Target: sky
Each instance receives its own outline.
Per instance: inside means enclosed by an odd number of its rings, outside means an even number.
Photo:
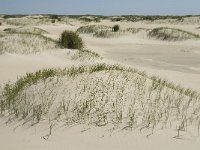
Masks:
[[[89,14],[98,15],[200,15],[200,0],[0,0],[0,14],[45,14],[80,15]]]

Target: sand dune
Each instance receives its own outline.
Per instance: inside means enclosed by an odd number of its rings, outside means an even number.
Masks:
[[[2,92],[5,83],[11,81],[10,88],[13,92],[17,106],[13,103],[13,108],[1,109],[0,128],[0,144],[3,149],[8,150],[17,150],[30,149],[34,150],[75,149],[92,149],[106,150],[117,149],[137,149],[144,150],[148,149],[163,150],[197,150],[200,145],[198,132],[199,128],[198,116],[199,111],[200,73],[200,40],[190,36],[200,34],[199,23],[199,17],[184,18],[181,22],[175,19],[169,20],[141,21],[135,22],[127,21],[113,22],[107,19],[96,22],[86,22],[80,19],[64,17],[54,23],[47,17],[37,16],[28,16],[21,19],[16,18],[4,20],[3,24],[0,28],[0,41],[5,45],[0,50],[0,72],[0,92]],[[85,48],[92,51],[84,51],[65,49],[61,49],[55,45],[62,31],[67,30],[75,31],[85,26],[94,27],[90,32],[85,31],[79,32],[85,43]],[[183,40],[162,40],[148,36],[151,31],[159,29],[166,29],[170,28],[170,36],[171,34],[171,29],[179,29],[185,33],[180,33],[174,38]],[[94,34],[101,26],[106,27],[106,31],[112,32],[112,25],[119,24],[121,29],[116,37],[95,37]],[[137,100],[137,106],[134,110],[136,118],[134,118],[129,114],[134,113],[130,109],[133,99]],[[64,104],[68,103],[71,98],[74,102],[69,104],[70,116],[66,116]],[[44,38],[48,37],[55,43],[41,42],[42,38],[32,38],[40,35]],[[34,78],[34,73],[39,70],[43,70],[45,75],[37,76],[40,72],[35,76],[42,77],[42,80]],[[8,103],[4,99],[9,99],[9,89],[7,97],[1,93],[0,94],[1,102]],[[31,39],[21,38],[28,29]],[[151,117],[149,126],[144,123],[148,122],[148,116],[145,121],[145,113]],[[159,113],[170,117],[165,123],[161,121],[166,118]],[[89,103],[92,96],[95,97],[96,103]],[[9,28],[15,34],[2,31]],[[130,128],[130,120],[137,125]],[[155,85],[161,88],[160,96]],[[65,68],[72,68],[71,70],[61,72]],[[55,68],[46,73],[44,69]],[[21,91],[15,91],[15,84]],[[120,102],[114,101],[120,99],[120,91],[122,93]],[[15,116],[9,115],[9,112],[14,112]],[[20,114],[25,119],[19,119]],[[41,110],[42,116],[37,115]],[[41,29],[35,32],[34,28]],[[136,83],[142,87],[137,88]],[[18,43],[26,43],[26,46]],[[5,34],[7,39],[3,40]],[[87,111],[88,107],[93,109]],[[31,42],[36,47],[31,46]],[[30,81],[28,77],[33,77]],[[160,103],[156,107],[156,102]],[[170,110],[167,115],[166,110]],[[9,105],[0,105],[7,107]],[[17,37],[13,36],[18,33]],[[25,77],[28,72],[29,76]],[[100,54],[100,58],[96,53]],[[77,71],[76,67],[80,67]],[[149,100],[145,98],[149,96]],[[53,97],[52,101],[49,100]]]

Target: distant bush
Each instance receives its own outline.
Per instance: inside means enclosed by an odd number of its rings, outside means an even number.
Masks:
[[[85,17],[78,18],[82,21],[87,22],[91,22],[94,21],[90,18],[86,17]]]
[[[52,22],[50,23],[55,23],[55,19],[54,19],[50,21]]]
[[[119,17],[115,18],[111,18],[111,21],[114,22],[118,22],[123,20],[123,18]]]
[[[95,18],[94,21],[97,22],[101,22],[101,19],[99,18]]]
[[[120,26],[118,25],[114,25],[112,29],[113,29],[113,32],[118,32],[120,30]]]
[[[56,19],[59,21],[61,21],[61,18]]]
[[[50,19],[58,19],[58,16],[56,15],[50,15]]]
[[[84,45],[82,40],[76,32],[70,31],[64,31],[61,35],[59,41],[59,43],[62,47],[72,49],[83,49],[83,45]]]
[[[0,27],[2,25],[1,21],[0,23]]]
[[[21,18],[26,16],[28,15],[4,15],[3,17],[4,19],[15,18]]]

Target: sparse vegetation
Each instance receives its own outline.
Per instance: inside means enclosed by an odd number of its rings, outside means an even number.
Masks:
[[[126,33],[124,32],[113,32],[110,30],[101,30],[103,31],[98,31],[93,34],[94,37],[103,38],[113,38],[121,36],[119,35],[123,35]]]
[[[143,28],[128,28],[124,31],[128,32],[132,32],[130,33],[135,34],[141,31],[149,31],[149,29]]]
[[[77,60],[77,59],[81,60],[85,60],[85,59],[89,60],[94,59],[102,59],[102,57],[97,53],[90,50],[82,49],[84,50],[80,50],[73,55],[72,58],[72,59]]]
[[[81,37],[79,37],[78,33],[71,31],[64,31],[61,35],[59,41],[59,43],[62,47],[72,49],[81,49],[79,50],[83,49],[84,45],[83,41],[82,41]]]
[[[160,27],[162,28],[156,28],[149,32],[148,35],[149,37],[158,39],[162,40],[171,41],[178,41],[182,40],[195,39],[199,39],[200,37],[199,35],[186,31],[180,29],[170,28],[164,27]]]
[[[33,27],[20,27],[16,28],[8,28],[4,29],[5,32],[14,33],[26,33],[29,34],[27,33],[32,34],[44,34],[48,33],[48,32],[39,28]]]
[[[167,81],[154,76],[150,77],[143,72],[137,70],[116,65],[98,64],[88,66],[72,67],[64,70],[56,69],[48,69],[34,73],[28,74],[24,77],[20,78],[15,84],[6,84],[3,90],[0,102],[0,111],[2,115],[8,114],[7,117],[15,118],[24,120],[24,123],[29,123],[33,124],[38,123],[42,120],[49,120],[49,116],[51,116],[51,120],[62,121],[64,120],[66,125],[78,123],[82,124],[86,123],[91,125],[100,126],[112,125],[116,127],[123,127],[135,129],[150,129],[153,133],[156,128],[170,128],[187,131],[189,126],[194,126],[199,128],[198,121],[199,123],[200,104],[199,100],[200,98],[198,93],[189,89],[185,89]]]
[[[94,33],[98,31],[107,30],[111,29],[111,27],[102,25],[89,25],[87,26],[83,26],[77,29],[77,32],[82,33]]]
[[[2,36],[0,39],[0,54],[2,54],[6,52],[11,53],[18,53],[22,54],[35,53],[50,49],[54,49],[58,47],[57,44],[57,42],[51,39],[39,34],[21,33],[8,33],[6,34],[2,34]]]

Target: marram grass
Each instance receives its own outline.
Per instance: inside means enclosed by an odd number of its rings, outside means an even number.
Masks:
[[[135,69],[123,67],[119,65],[109,65],[104,63],[102,64],[98,64],[75,67],[75,66],[61,70],[62,69],[48,69],[28,74],[12,84],[10,83],[6,84],[2,91],[0,103],[0,110],[1,114],[11,118],[22,119],[25,123],[29,123],[33,124],[38,123],[42,120],[61,121],[65,121],[66,124],[88,124],[98,126],[112,125],[116,127],[121,126],[128,128],[151,129],[153,133],[155,128],[174,128],[174,129],[187,131],[188,127],[193,126],[199,129],[200,116],[200,98],[198,93],[190,89],[186,89],[169,82],[158,77],[148,75]]]

